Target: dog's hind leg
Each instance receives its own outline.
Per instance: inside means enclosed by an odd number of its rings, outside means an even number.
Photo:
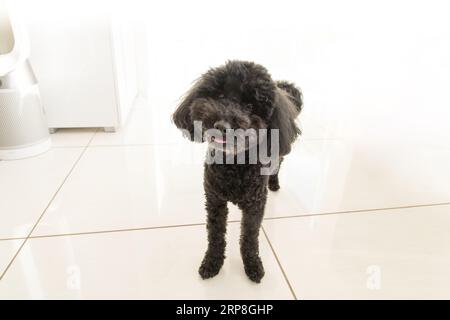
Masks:
[[[199,269],[199,273],[203,279],[211,278],[218,274],[224,262],[226,242],[225,238],[226,232],[227,215],[228,213],[227,202],[214,196],[213,194],[207,192],[206,197],[207,223],[208,241],[208,247],[201,265]]]
[[[241,224],[241,229],[240,248],[246,274],[254,282],[259,283],[264,275],[264,268],[261,260],[259,256],[259,233],[264,213],[264,209],[267,196],[267,189],[265,189],[266,192],[260,200],[252,201],[247,201],[243,203],[239,203],[239,206],[243,212]]]
[[[268,186],[271,191],[276,191],[280,189],[279,180],[278,176],[282,161],[283,161],[283,157],[281,157],[280,160],[279,167],[276,173],[277,174],[274,174],[269,177],[269,181]]]

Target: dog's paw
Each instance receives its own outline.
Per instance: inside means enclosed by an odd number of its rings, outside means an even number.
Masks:
[[[217,275],[219,272],[223,264],[224,260],[223,258],[216,258],[208,256],[205,256],[199,269],[199,273],[202,278],[202,279],[206,279],[211,278]]]
[[[269,182],[268,186],[271,191],[278,191],[280,188],[280,186],[277,178],[276,180],[274,179],[270,179]]]
[[[261,259],[258,257],[255,258],[244,262],[244,268],[247,275],[249,279],[257,283],[260,283],[261,279],[263,278],[265,273],[263,265]]]

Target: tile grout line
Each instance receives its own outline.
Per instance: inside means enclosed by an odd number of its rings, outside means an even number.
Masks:
[[[115,233],[126,232],[141,231],[161,229],[168,229],[186,227],[202,226],[206,225],[206,221],[202,223],[181,224],[179,225],[157,226],[150,227],[132,228],[121,229],[105,230],[94,231],[78,232],[61,234],[39,235],[34,236],[30,236],[30,239],[55,238],[54,237],[77,236],[83,235],[102,234]],[[231,220],[227,223],[236,223],[240,222],[240,220]]]
[[[314,217],[343,214],[362,213],[371,213],[380,211],[397,210],[428,207],[446,206],[450,205],[450,202],[444,202],[442,203],[433,203],[429,204],[411,205],[391,207],[376,208],[362,209],[351,210],[341,211],[330,212],[316,213],[304,214],[290,215],[275,217],[269,217],[263,219],[267,221],[291,218]]]
[[[95,234],[126,232],[159,229],[165,229],[185,227],[205,225],[207,222],[200,222],[196,223],[178,224],[170,225],[154,226],[107,230],[89,231],[85,231],[70,233],[48,234],[25,237],[8,238],[0,239],[0,241],[18,240],[43,238],[56,237],[71,236]],[[297,218],[316,217],[341,214],[364,213],[371,213],[379,211],[394,210],[428,207],[443,206],[450,205],[450,203],[436,203],[432,204],[427,204],[406,206],[392,207],[369,209],[363,209],[347,211],[327,212],[323,213],[309,214],[292,215],[276,217],[269,217],[262,219],[266,221],[280,220],[284,219]],[[229,220],[228,223],[235,223],[241,220]]]
[[[0,241],[13,241],[22,240],[26,239],[26,236],[22,237],[18,237],[6,238],[1,238]]]
[[[264,235],[275,258],[279,267],[288,286],[294,298],[294,300],[298,300],[298,299],[292,286],[283,267],[282,266],[281,262],[277,255],[273,246],[264,228],[264,226],[261,226],[261,230],[262,230]]]
[[[97,135],[99,131],[103,129],[104,131],[104,128],[97,128],[95,131],[88,144],[87,147],[89,147],[91,143],[95,140],[95,138]]]
[[[118,233],[123,232],[144,231],[146,230],[165,229],[185,227],[201,226],[207,223],[193,223],[191,224],[183,224],[179,225],[161,226],[145,227],[135,228],[118,229],[108,230],[91,231],[83,232],[79,232],[60,234],[45,235],[41,235],[31,236],[30,239],[49,238],[57,237],[72,236],[99,234]],[[230,221],[230,223],[237,222],[235,221]]]
[[[38,218],[30,231],[27,236],[22,243],[0,276],[0,281],[2,280],[9,269],[15,260],[30,237],[50,206],[53,201],[68,179],[71,174],[74,170],[83,156],[87,150],[95,134],[94,134],[83,149],[65,177],[62,182],[53,195],[47,205],[44,209],[41,214]]]

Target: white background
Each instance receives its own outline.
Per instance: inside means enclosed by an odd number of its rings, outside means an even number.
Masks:
[[[292,80],[302,88],[305,100],[304,116],[312,126],[318,126],[323,137],[338,137],[371,139],[386,143],[417,142],[443,144],[450,144],[448,124],[450,118],[448,86],[450,82],[450,23],[448,18],[449,8],[445,1],[333,1],[329,0],[309,1],[240,1],[236,0],[222,1],[143,1],[115,1],[128,11],[137,23],[136,59],[138,66],[138,82],[141,93],[148,93],[150,106],[168,116],[175,108],[179,98],[188,90],[192,82],[209,68],[219,65],[230,59],[245,59],[261,63],[269,69],[274,79]],[[84,17],[83,21],[90,23],[94,32],[95,17],[110,11],[114,1],[82,1],[64,0],[74,8],[73,15]],[[51,17],[53,22],[58,11],[54,0],[36,1],[21,0],[28,19],[45,22]],[[51,54],[51,43],[47,51]]]
[[[149,45],[149,78],[151,99],[162,106],[174,105],[179,97],[202,72],[229,59],[250,59],[266,66],[275,79],[287,79],[295,82],[303,89],[305,100],[305,116],[310,115],[324,126],[324,134],[353,138],[374,139],[386,143],[416,142],[433,143],[450,143],[448,125],[450,118],[450,101],[448,88],[450,83],[450,23],[448,18],[449,8],[445,1],[233,1],[165,1],[144,5],[140,13],[148,27]]]

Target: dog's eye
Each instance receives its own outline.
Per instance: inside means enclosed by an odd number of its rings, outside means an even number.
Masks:
[[[253,110],[253,105],[251,104],[247,104],[245,107],[246,109],[250,111]]]

